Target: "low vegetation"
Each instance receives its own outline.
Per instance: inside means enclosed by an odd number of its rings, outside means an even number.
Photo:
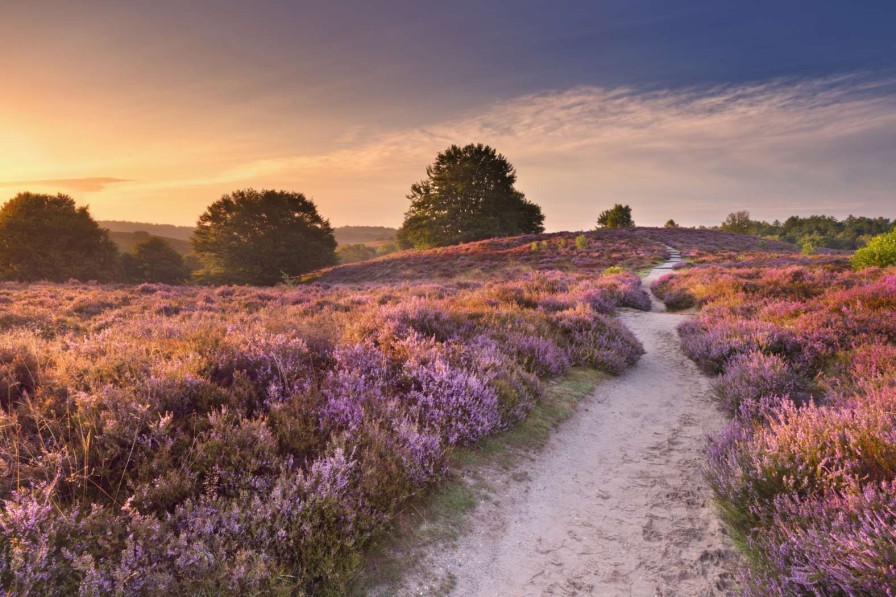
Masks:
[[[749,595],[856,595],[889,594],[896,569],[896,383],[896,270],[873,267],[854,272],[845,256],[794,257],[783,260],[781,255],[755,255],[740,262],[692,267],[656,282],[655,291],[673,308],[701,304],[701,313],[680,327],[683,350],[706,372],[715,376],[715,391],[722,405],[734,416],[728,426],[709,442],[707,473],[722,517],[750,563],[741,580]]]
[[[357,566],[360,550],[379,534],[405,501],[440,479],[452,448],[476,441],[525,417],[543,393],[543,382],[579,365],[616,374],[633,364],[642,352],[640,344],[611,314],[619,306],[647,309],[650,302],[632,273],[589,275],[542,271],[511,281],[348,287],[324,285],[263,289],[247,287],[179,287],[147,284],[131,287],[66,284],[0,284],[0,434],[0,495],[0,583],[14,594],[334,593]]]
[[[521,236],[488,240],[456,246],[425,250],[410,250],[391,254],[371,262],[345,265],[315,273],[314,278],[322,282],[345,283],[379,283],[396,280],[409,281],[454,279],[460,277],[467,279],[511,279],[537,271],[563,271],[580,274],[599,273],[609,266],[617,265],[631,269],[643,268],[663,258],[667,251],[662,244],[626,230],[607,230],[582,234],[562,233]]]
[[[855,269],[862,269],[870,267],[886,267],[896,265],[896,227],[892,231],[875,237],[870,240],[865,247],[856,251],[852,258],[851,263]]]

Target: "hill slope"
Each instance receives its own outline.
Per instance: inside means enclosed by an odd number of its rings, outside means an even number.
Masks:
[[[375,283],[423,280],[442,280],[456,278],[511,279],[532,271],[558,271],[601,272],[605,267],[616,266],[637,269],[648,267],[665,256],[668,246],[681,250],[684,257],[697,259],[708,256],[734,256],[750,252],[797,253],[796,247],[788,243],[761,240],[751,236],[712,230],[649,228],[607,229],[582,233],[566,232],[493,239],[460,245],[421,251],[413,250],[403,251],[372,260],[342,265],[318,272],[316,280],[333,283]]]
[[[189,241],[195,228],[191,226],[178,226],[174,225],[124,221],[112,221],[98,221],[99,226],[113,233],[124,233],[145,232],[151,235],[171,239],[185,241]]]
[[[189,241],[195,229],[191,226],[180,226],[165,224],[109,220],[111,221],[98,221],[99,225],[113,233],[127,233],[144,232],[170,240]],[[389,227],[375,226],[342,226],[334,228],[334,237],[339,245],[354,244],[373,244],[393,241],[397,230]],[[124,242],[127,237],[119,236]]]
[[[334,228],[334,236],[338,244],[342,245],[349,244],[360,244],[379,243],[385,241],[394,241],[397,230],[393,228],[377,226],[343,226]]]
[[[129,251],[138,243],[152,236],[156,236],[163,239],[179,253],[184,256],[192,253],[192,248],[189,241],[170,237],[156,235],[151,235],[144,231],[130,232],[114,231],[110,231],[109,236],[112,241],[116,243],[120,251],[125,252]]]

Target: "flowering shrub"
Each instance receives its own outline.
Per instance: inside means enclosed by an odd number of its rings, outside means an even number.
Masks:
[[[637,276],[624,272],[601,275],[605,261],[574,274],[544,269],[508,281],[343,286],[326,283],[276,289],[171,287],[150,283],[131,288],[64,284],[0,284],[0,585],[12,594],[265,594],[332,591],[354,569],[360,551],[411,495],[440,477],[450,450],[523,419],[542,393],[542,379],[563,374],[570,366],[587,365],[618,373],[635,362],[644,349],[611,313],[619,307],[650,308]],[[657,254],[652,245],[637,241],[603,246],[625,252],[634,263]],[[588,260],[568,243],[555,242],[541,253],[570,252]]]
[[[852,265],[855,269],[860,270],[869,267],[884,267],[896,265],[896,229],[887,233],[876,236],[869,240],[866,246],[857,250],[851,260]]]
[[[732,415],[736,414],[744,403],[756,402],[767,396],[784,397],[794,401],[802,402],[807,389],[804,380],[794,373],[780,356],[755,351],[738,355],[728,360],[723,372],[716,379],[713,384],[714,392],[723,407]]]
[[[767,572],[761,574],[754,572],[744,575],[748,591],[754,594],[767,595],[831,594],[894,595],[894,588],[886,584],[896,578],[896,487],[891,481],[879,484],[869,483],[860,491],[846,493],[834,492],[803,500],[788,496],[782,497],[775,505],[775,517],[770,523],[766,534],[757,538],[756,550],[770,556],[763,564]]]
[[[707,473],[722,518],[750,561],[741,581],[749,595],[845,595],[896,594],[896,508],[893,498],[896,481],[896,271],[871,268],[858,272],[849,271],[847,258],[828,255],[815,258],[798,257],[788,260],[757,258],[744,263],[693,267],[656,283],[668,302],[686,294],[703,307],[701,313],[679,327],[684,352],[706,371],[718,375],[713,384],[716,395],[734,417],[727,427],[709,441]]]
[[[552,272],[556,271],[599,274],[607,268],[637,269],[650,266],[667,255],[669,245],[680,249],[683,256],[699,262],[724,262],[736,259],[747,253],[769,260],[799,255],[799,249],[790,243],[762,240],[752,236],[712,230],[637,227],[624,229],[601,229],[581,234],[558,233],[500,238],[436,249],[403,251],[365,262],[342,265],[314,274],[314,278],[327,283],[369,283],[460,278],[475,279],[514,279],[533,271]]]

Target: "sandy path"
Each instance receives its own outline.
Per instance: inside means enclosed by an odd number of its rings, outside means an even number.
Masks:
[[[683,316],[660,312],[662,305],[656,300],[653,312],[625,312],[620,316],[644,344],[647,354],[629,372],[605,382],[554,435],[543,452],[525,466],[529,481],[520,483],[499,482],[492,501],[478,507],[471,532],[461,538],[456,548],[438,556],[434,565],[455,579],[453,595],[521,596],[526,595],[671,595],[691,596],[724,594],[731,584],[733,556],[710,505],[708,492],[701,475],[705,432],[720,428],[724,419],[708,397],[709,382],[680,351],[675,328]],[[645,285],[669,270],[669,263],[650,272]]]

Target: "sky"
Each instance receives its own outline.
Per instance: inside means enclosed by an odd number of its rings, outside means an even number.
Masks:
[[[629,203],[637,224],[660,225],[671,217],[683,225],[717,224],[731,211],[747,209],[759,220],[820,213],[896,217],[896,2],[884,1],[563,0],[322,2],[286,1],[82,1],[0,0],[0,203],[24,190],[69,194],[101,218],[189,225],[221,194],[247,187],[302,191],[334,225],[399,225],[408,206],[407,193],[441,149],[478,141],[492,145],[518,169],[518,188],[544,209],[548,231],[592,228],[599,212],[615,203]]]

